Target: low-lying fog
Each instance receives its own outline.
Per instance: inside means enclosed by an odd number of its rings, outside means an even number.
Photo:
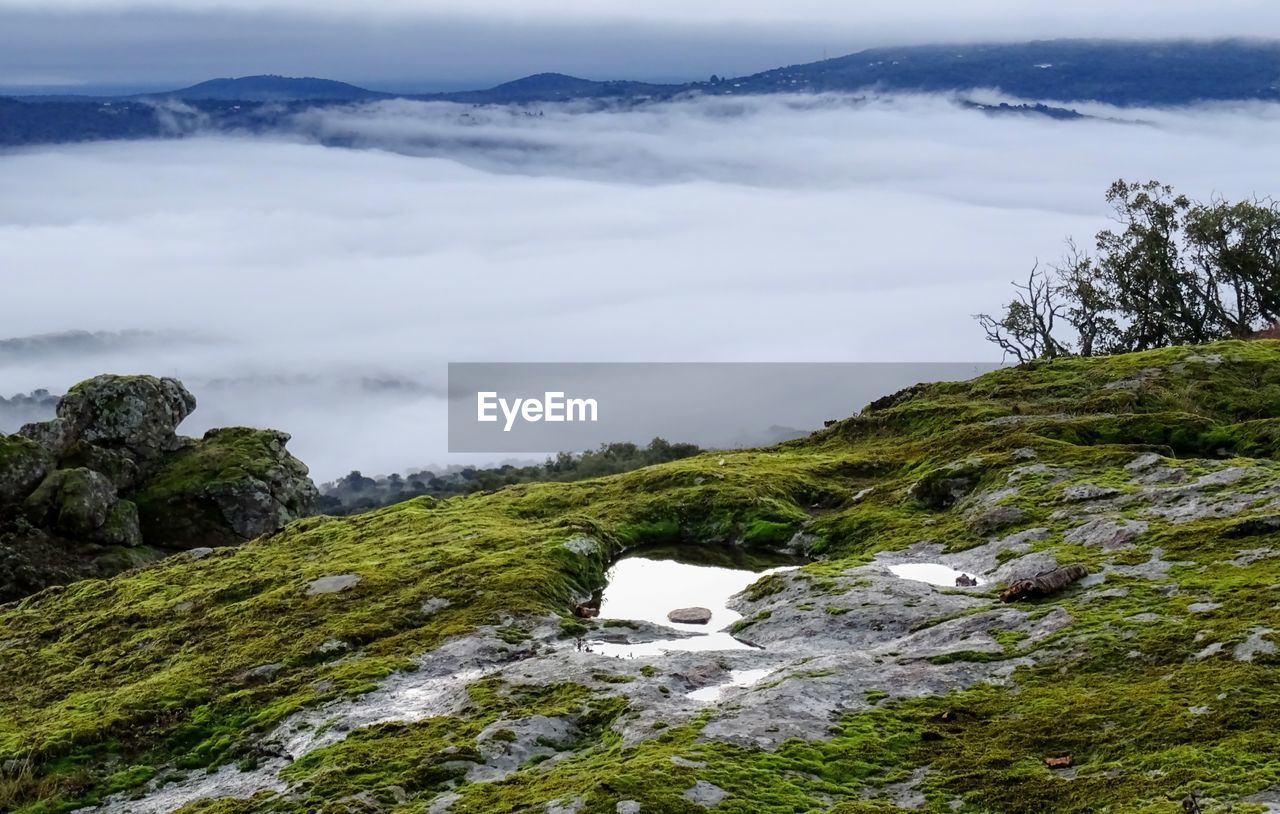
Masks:
[[[1194,196],[1268,194],[1280,172],[1280,106],[1248,105],[1175,112],[1089,109],[1099,119],[1063,122],[1030,115],[990,116],[935,97],[872,99],[767,97],[686,101],[608,113],[552,104],[517,110],[396,102],[301,114],[293,137],[199,136],[176,140],[39,148],[0,155],[0,339],[72,330],[156,332],[100,342],[0,344],[0,395],[64,387],[97,372],[148,372],[181,377],[202,402],[185,431],[232,423],[276,426],[294,434],[293,448],[323,480],[349,471],[388,472],[446,461],[443,390],[446,361],[997,361],[969,315],[1000,306],[1011,279],[1058,255],[1067,234],[1085,243],[1106,221],[1103,191],[1117,177],[1161,179]],[[860,405],[832,405],[833,417]]]

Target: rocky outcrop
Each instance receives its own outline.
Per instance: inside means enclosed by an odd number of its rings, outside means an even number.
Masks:
[[[78,384],[57,404],[57,418],[24,426],[13,436],[0,436],[0,603],[47,587],[87,577],[108,575],[156,559],[169,551],[231,545],[279,530],[287,523],[310,512],[317,493],[305,465],[286,451],[287,433],[245,428],[212,430],[199,440],[179,436],[175,430],[196,407],[195,397],[177,380],[155,376],[100,376]]]
[[[190,444],[165,459],[133,495],[138,505],[145,539],[161,547],[180,549],[237,544],[277,530],[290,521],[308,513],[318,494],[305,465],[285,450],[289,435],[277,431],[240,428],[210,430],[201,440]]]

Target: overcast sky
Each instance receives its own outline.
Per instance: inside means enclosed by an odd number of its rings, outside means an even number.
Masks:
[[[166,86],[214,77],[271,73],[326,76],[396,90],[482,86],[540,71],[559,71],[596,78],[691,79],[715,73],[735,75],[847,53],[869,46],[956,40],[998,40],[1067,37],[1280,37],[1280,5],[1271,0],[1076,0],[1068,4],[1057,0],[909,0],[857,4],[842,0],[742,0],[694,3],[683,0],[364,0],[151,0],[0,0],[0,88],[64,88],[104,86]]]

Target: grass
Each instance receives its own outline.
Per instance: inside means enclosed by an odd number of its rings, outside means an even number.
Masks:
[[[1043,464],[1056,474],[1026,474],[1006,501],[1028,514],[1014,529],[1048,528],[1030,547],[1091,566],[1139,564],[1161,549],[1175,594],[1142,577],[1109,577],[1128,593],[1100,602],[1074,590],[1036,607],[1061,606],[1074,623],[1042,640],[997,633],[1003,653],[952,654],[948,660],[998,660],[1040,647],[1057,655],[1042,666],[1016,670],[1013,689],[990,686],[897,702],[869,689],[868,708],[841,717],[826,740],[789,741],[771,752],[700,738],[703,722],[657,727],[646,741],[624,744],[611,726],[628,708],[618,694],[633,678],[600,674],[597,687],[472,685],[470,707],[455,716],[374,727],[307,756],[288,769],[300,797],[200,803],[191,811],[357,811],[351,797],[366,793],[390,811],[423,812],[435,793],[461,780],[459,758],[477,749],[483,728],[531,714],[573,717],[583,735],[554,759],[539,758],[500,782],[458,784],[455,813],[540,810],[547,800],[582,797],[583,812],[610,811],[619,800],[637,800],[645,811],[700,812],[682,793],[700,778],[730,792],[717,812],[892,811],[885,787],[928,765],[919,787],[932,811],[1007,812],[1171,812],[1188,791],[1235,798],[1280,785],[1280,757],[1271,723],[1280,712],[1276,657],[1263,654],[1249,664],[1229,655],[1258,626],[1280,629],[1280,559],[1231,564],[1238,550],[1276,544],[1266,499],[1239,515],[1174,524],[1155,518],[1133,549],[1111,552],[1063,543],[1073,515],[1056,515],[1061,489],[1084,482],[1136,491],[1123,467],[1141,451],[1254,466],[1250,490],[1280,484],[1280,342],[1226,343],[1002,370],[969,382],[924,386],[801,440],[766,449],[699,456],[591,482],[523,485],[441,501],[418,499],[358,516],[298,520],[280,534],[197,560],[178,557],[107,580],[86,580],[0,608],[0,758],[22,766],[0,777],[0,811],[61,812],[141,784],[167,765],[195,771],[235,759],[244,743],[300,708],[363,691],[447,638],[491,624],[511,643],[530,636],[522,618],[560,613],[564,635],[583,636],[594,624],[570,617],[570,608],[600,587],[611,559],[638,546],[728,545],[780,549],[798,532],[813,536],[820,560],[804,569],[814,595],[841,591],[836,576],[880,551],[903,548],[926,538],[958,551],[985,542],[966,523],[971,504],[1008,486],[1014,468]],[[360,584],[340,593],[307,597],[302,587],[321,576],[360,574]],[[1070,782],[1043,765],[1043,756],[1070,752],[1078,775]],[[745,592],[752,600],[779,595],[786,582],[765,576]],[[264,663],[284,666],[265,681],[247,684],[239,677]],[[563,543],[584,536],[600,541],[595,553],[577,554]],[[1190,614],[1191,598],[1223,605],[1210,613]],[[427,617],[422,602],[441,598],[450,605]],[[816,613],[858,613],[818,600]],[[1218,463],[1177,460],[1195,474]],[[1219,656],[1195,657],[1212,641],[1224,645]],[[330,639],[348,643],[349,651],[323,653]]]

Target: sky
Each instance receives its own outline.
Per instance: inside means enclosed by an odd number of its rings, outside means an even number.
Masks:
[[[912,96],[855,101],[837,96],[692,99],[612,112],[587,112],[572,105],[542,105],[540,118],[515,110],[397,101],[302,113],[286,134],[40,147],[0,155],[1,326],[8,337],[72,330],[154,332],[125,349],[0,361],[0,393],[54,390],[106,370],[179,376],[201,401],[184,432],[231,424],[271,426],[293,433],[292,447],[323,481],[355,469],[383,474],[446,461],[443,389],[447,361],[883,361],[998,362],[970,315],[998,308],[1034,262],[1060,258],[1066,236],[1088,239],[1108,222],[1102,193],[1116,177],[1163,180],[1198,198],[1276,193],[1258,184],[1280,176],[1280,107],[1256,104],[1163,111],[1083,107],[1100,118],[1083,121],[981,114],[941,97]],[[831,417],[851,414],[861,404],[832,404]]]
[[[855,3],[844,0],[738,0],[730,5],[682,0],[430,0],[212,0],[0,0],[0,90],[27,92],[166,88],[214,77],[267,73],[322,76],[398,91],[483,87],[535,72],[556,71],[600,79],[686,80],[747,73],[849,53],[870,46],[946,41],[988,41],[1070,37],[1280,37],[1280,6],[1269,0],[1077,0],[981,0],[959,3],[937,0]]]

